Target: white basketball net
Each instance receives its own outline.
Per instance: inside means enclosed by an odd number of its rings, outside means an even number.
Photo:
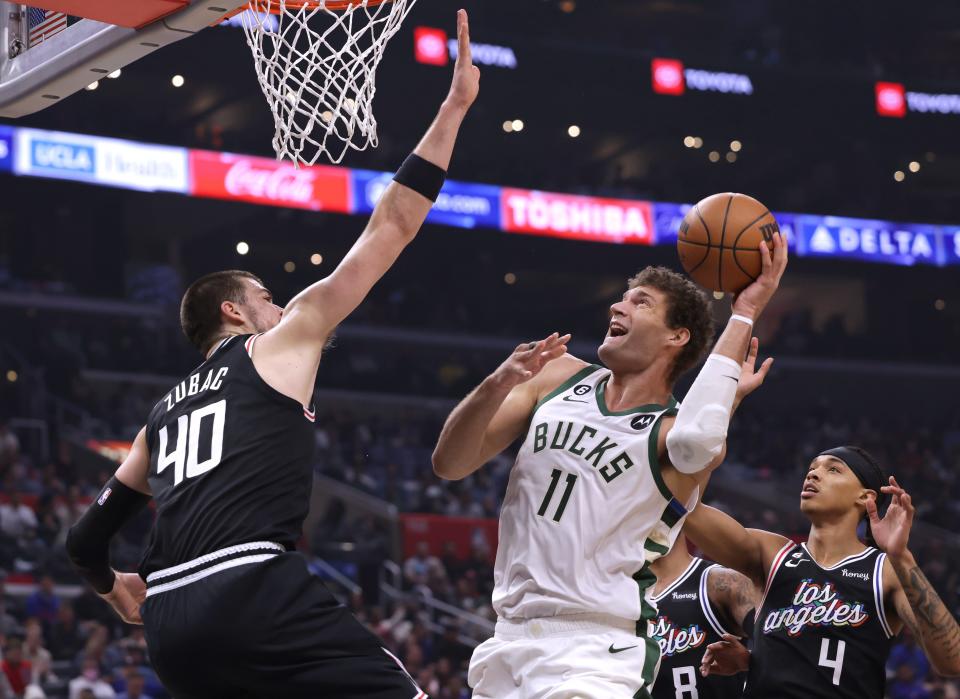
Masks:
[[[378,145],[377,124],[372,107],[377,69],[389,40],[398,30],[416,0],[389,0],[378,5],[359,0],[344,9],[333,10],[326,7],[332,0],[319,0],[312,6],[288,7],[287,0],[252,0],[249,12],[242,13],[242,22],[253,56],[258,79],[275,121],[274,149],[279,159],[290,159],[296,164],[314,164],[324,153],[332,163],[339,163],[350,149],[361,151]]]

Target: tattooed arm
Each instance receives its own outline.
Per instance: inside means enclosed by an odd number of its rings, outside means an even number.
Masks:
[[[880,519],[873,499],[868,501],[867,509],[874,537],[879,547],[888,554],[884,573],[885,596],[890,600],[900,622],[907,626],[923,647],[933,669],[942,676],[960,676],[960,627],[917,564],[907,545],[914,512],[910,497],[891,476],[889,486],[882,487],[882,492],[891,494],[892,500],[885,516]]]
[[[719,567],[711,569],[708,579],[708,591],[710,603],[717,612],[726,629],[736,636],[742,637],[750,635],[750,629],[745,628],[744,623],[747,616],[757,607],[759,600],[759,592],[754,584],[745,576],[727,568]]]

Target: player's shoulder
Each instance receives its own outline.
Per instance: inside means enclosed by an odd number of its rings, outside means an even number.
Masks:
[[[548,363],[534,380],[537,402],[541,403],[560,392],[569,384],[603,369],[601,365],[595,365],[571,355],[566,354]]]

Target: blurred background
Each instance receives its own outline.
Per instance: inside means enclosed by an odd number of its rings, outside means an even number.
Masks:
[[[339,333],[317,376],[316,485],[302,545],[316,572],[394,650],[433,698],[468,698],[464,672],[473,647],[492,633],[491,587],[499,505],[513,458],[508,452],[465,481],[447,484],[433,476],[429,456],[447,412],[518,344],[556,331],[573,333],[572,352],[591,361],[606,329],[606,312],[632,275],[648,264],[680,268],[673,243],[686,205],[717,191],[748,192],[776,211],[794,255],[781,291],[757,328],[762,354],[777,357],[770,379],[734,417],[728,458],[706,497],[750,525],[804,537],[797,499],[811,456],[841,442],[871,450],[912,494],[920,515],[910,543],[927,575],[955,614],[959,611],[960,313],[960,7],[955,3],[717,1],[518,0],[508,3],[420,0],[388,49],[376,83],[380,148],[347,156],[343,167],[296,170],[271,160],[273,128],[241,29],[229,22],[132,64],[40,114],[0,122],[0,634],[4,659],[0,696],[22,696],[17,654],[31,659],[30,678],[50,697],[166,697],[150,667],[140,630],[122,625],[73,574],[62,550],[65,533],[121,459],[153,404],[200,360],[180,333],[176,306],[187,283],[209,271],[240,267],[261,276],[279,303],[332,270],[361,231],[385,180],[421,137],[449,86],[455,8],[468,8],[483,90],[461,133],[447,188],[419,237]],[[937,678],[906,634],[890,657],[890,697],[960,697],[960,685]],[[152,516],[148,512],[127,527],[112,553],[116,567],[134,569]],[[727,317],[729,300],[714,299],[718,320]]]

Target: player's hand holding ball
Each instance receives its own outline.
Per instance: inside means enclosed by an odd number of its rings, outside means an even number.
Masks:
[[[451,87],[446,102],[452,106],[465,110],[469,109],[479,94],[480,70],[473,63],[469,32],[469,24],[467,12],[461,8],[457,14],[458,52]]]
[[[519,345],[511,355],[491,376],[491,380],[501,387],[508,390],[528,381],[538,374],[547,363],[565,354],[571,334],[560,336],[559,333],[554,333],[548,337],[537,342],[526,343]]]
[[[757,320],[779,286],[788,262],[787,244],[774,217],[765,206],[753,198],[742,194],[724,193],[710,196],[698,203],[689,211],[681,224],[678,236],[678,251],[683,268],[699,284],[714,291],[734,294],[733,313]]]

